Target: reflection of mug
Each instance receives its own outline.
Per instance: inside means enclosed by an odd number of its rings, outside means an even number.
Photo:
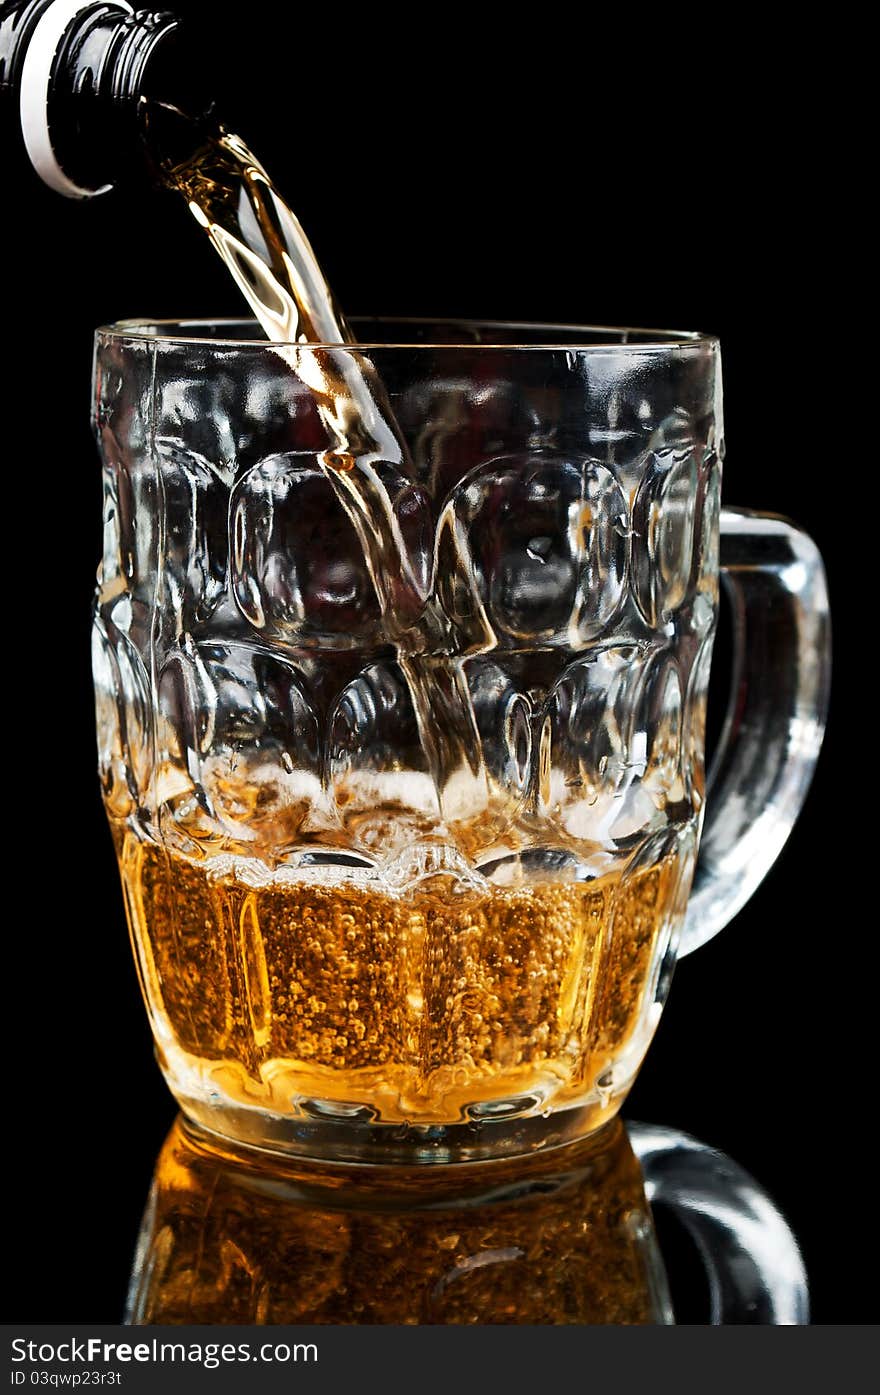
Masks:
[[[706,1271],[700,1292],[711,1301],[712,1323],[790,1324],[808,1321],[806,1280],[795,1240],[767,1194],[731,1160],[674,1131],[639,1125],[612,1123],[603,1131],[564,1149],[454,1168],[331,1166],[213,1147],[206,1137],[176,1122],[157,1161],[130,1283],[126,1321],[136,1324],[669,1324],[673,1319],[663,1260],[657,1244],[649,1202],[665,1209],[664,1249],[671,1255],[681,1226],[697,1241]]]
[[[618,1109],[658,1022],[675,957],[713,935],[743,903],[772,863],[801,805],[820,742],[828,675],[827,606],[821,562],[809,539],[781,519],[719,511],[721,442],[719,344],[702,336],[490,326],[361,325],[359,347],[271,346],[245,324],[123,325],[97,334],[94,413],[105,467],[105,550],[96,605],[95,662],[101,771],[143,987],[165,1076],[187,1113],[215,1132],[270,1148],[350,1159],[468,1160],[558,1143],[594,1130]],[[736,619],[735,688],[687,916],[704,796],[703,749],[706,691],[717,604],[719,537]],[[325,388],[329,380],[368,384],[377,420],[339,423]]]
[[[644,1323],[669,1321],[668,1294],[638,1162],[620,1122],[601,1134],[556,1153],[425,1171],[424,1167],[323,1166],[313,1161],[272,1160],[259,1153],[221,1153],[177,1122],[158,1157],[135,1260],[125,1321],[138,1324],[275,1324]]]

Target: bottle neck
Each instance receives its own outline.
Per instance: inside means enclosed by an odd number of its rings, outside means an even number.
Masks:
[[[197,115],[209,104],[198,88],[199,64],[187,62],[178,19],[170,13],[142,11],[135,14],[126,0],[99,3],[94,0],[32,0],[13,7],[0,32],[0,77],[4,89],[17,99],[23,140],[30,159],[41,179],[58,192],[73,197],[86,197],[106,191],[144,165],[138,154],[141,147],[143,99],[178,103],[185,92],[187,109]]]

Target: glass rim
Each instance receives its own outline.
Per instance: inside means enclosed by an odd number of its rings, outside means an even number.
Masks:
[[[481,332],[497,330],[560,334],[558,340],[543,341],[483,339],[446,340],[435,343],[427,339],[363,340],[352,342],[285,341],[238,337],[233,334],[162,333],[164,326],[197,330],[202,327],[231,328],[258,324],[254,317],[242,316],[167,318],[134,317],[97,326],[94,336],[132,342],[161,342],[172,346],[207,345],[245,349],[285,348],[370,350],[403,349],[411,350],[574,351],[583,353],[634,352],[667,353],[671,350],[719,349],[719,336],[699,331],[515,320],[484,319],[467,317],[350,316],[350,324],[457,328]],[[588,343],[570,336],[579,334],[608,335],[609,339]],[[630,335],[646,338],[630,339]]]

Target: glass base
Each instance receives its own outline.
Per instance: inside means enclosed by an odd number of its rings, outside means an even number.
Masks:
[[[211,1102],[174,1092],[187,1118],[206,1133],[235,1147],[247,1147],[278,1155],[350,1164],[456,1164],[528,1155],[581,1140],[599,1130],[617,1114],[626,1092],[547,1114],[534,1114],[441,1125],[384,1124],[361,1120],[322,1119],[284,1116],[227,1101]]]

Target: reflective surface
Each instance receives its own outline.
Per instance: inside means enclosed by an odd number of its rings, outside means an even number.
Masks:
[[[648,1203],[661,1206],[700,1240],[713,1323],[801,1323],[808,1319],[806,1281],[795,1241],[769,1197],[731,1160],[672,1130],[632,1124],[627,1131],[617,1120],[588,1140],[529,1158],[438,1170],[281,1164],[270,1157],[219,1152],[180,1121],[174,1125],[157,1162],[130,1285],[126,1320],[133,1323],[640,1324],[674,1322],[672,1301]]]
[[[346,1159],[467,1160],[554,1145],[596,1129],[619,1108],[656,1028],[675,960],[704,808],[703,730],[717,598],[721,433],[717,342],[586,330],[567,347],[506,348],[498,325],[466,328],[470,342],[322,348],[247,342],[185,341],[147,326],[98,334],[94,414],[105,467],[105,543],[93,631],[100,765],[146,1001],[167,1081],[191,1117],[217,1133],[280,1150]],[[725,750],[728,774],[708,831],[712,853],[697,905],[709,908],[687,942],[718,929],[742,890],[733,838],[759,820],[761,857],[750,855],[752,887],[782,843],[805,790],[821,731],[824,689],[821,562],[801,538],[803,585],[776,586],[810,621],[771,630],[763,603],[739,648],[765,655],[753,689],[764,694]],[[326,374],[335,384],[353,382],[373,403],[376,430],[360,431]],[[742,594],[779,565],[764,555],[743,569]],[[725,541],[760,524],[726,517]],[[393,466],[375,431],[392,421]]]

